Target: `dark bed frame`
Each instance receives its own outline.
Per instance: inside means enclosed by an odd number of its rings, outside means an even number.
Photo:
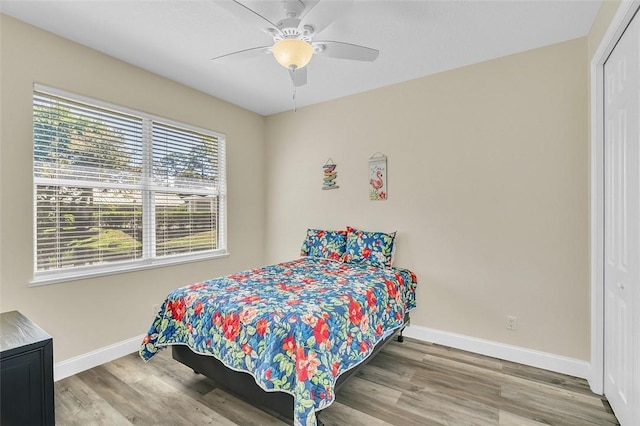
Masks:
[[[172,345],[172,355],[174,359],[189,367],[196,373],[202,374],[229,390],[255,405],[262,406],[274,411],[283,417],[289,419],[293,424],[294,403],[292,395],[278,391],[266,392],[258,385],[249,373],[235,371],[227,367],[220,361],[212,356],[196,354],[187,346],[180,345]],[[385,339],[379,342],[368,357],[362,363],[340,375],[337,380],[334,392],[337,393],[342,386],[365,365],[392,339],[397,336],[399,342],[403,341],[402,333],[409,321],[408,313],[403,325]],[[318,426],[323,424],[318,417]],[[319,415],[320,411],[315,414]]]

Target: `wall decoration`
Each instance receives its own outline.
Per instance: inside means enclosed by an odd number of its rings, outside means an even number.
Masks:
[[[339,188],[335,181],[337,177],[336,165],[330,157],[323,166],[323,183],[322,190],[328,190],[335,189]]]
[[[387,187],[387,158],[384,154],[377,152],[369,160],[369,168],[370,200],[386,200],[388,196]]]

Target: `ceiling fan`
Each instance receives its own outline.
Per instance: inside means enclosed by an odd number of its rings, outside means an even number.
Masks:
[[[288,69],[294,86],[299,87],[307,84],[307,71],[306,66],[314,55],[320,55],[333,58],[366,61],[373,61],[378,57],[379,51],[375,49],[354,44],[336,41],[317,41],[313,38],[331,23],[328,15],[333,15],[325,12],[343,12],[345,5],[351,2],[337,2],[333,0],[324,0],[325,10],[318,22],[312,23],[308,21],[307,15],[321,0],[281,0],[282,9],[284,17],[275,23],[238,1],[232,0],[223,0],[216,3],[247,22],[268,34],[274,40],[272,45],[254,47],[218,56],[211,59],[219,62],[230,58],[237,59],[272,54],[279,64]],[[335,8],[340,7],[341,11]]]

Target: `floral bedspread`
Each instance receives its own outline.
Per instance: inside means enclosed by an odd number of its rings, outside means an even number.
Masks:
[[[389,269],[305,257],[300,259],[243,272],[179,288],[168,295],[142,343],[139,353],[147,361],[162,347],[173,344],[186,344],[196,353],[214,356],[231,369],[250,373],[261,387],[268,391],[280,390],[294,396],[294,421],[296,425],[316,425],[315,411],[325,408],[333,402],[336,379],[340,374],[362,362],[387,331],[400,327],[407,312],[415,307],[416,276],[408,270],[395,268]]]

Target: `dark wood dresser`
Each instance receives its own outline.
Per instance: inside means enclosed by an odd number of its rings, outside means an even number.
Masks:
[[[4,426],[21,425],[55,425],[53,373],[53,344],[51,336],[17,311],[13,311],[0,314],[0,424]]]

